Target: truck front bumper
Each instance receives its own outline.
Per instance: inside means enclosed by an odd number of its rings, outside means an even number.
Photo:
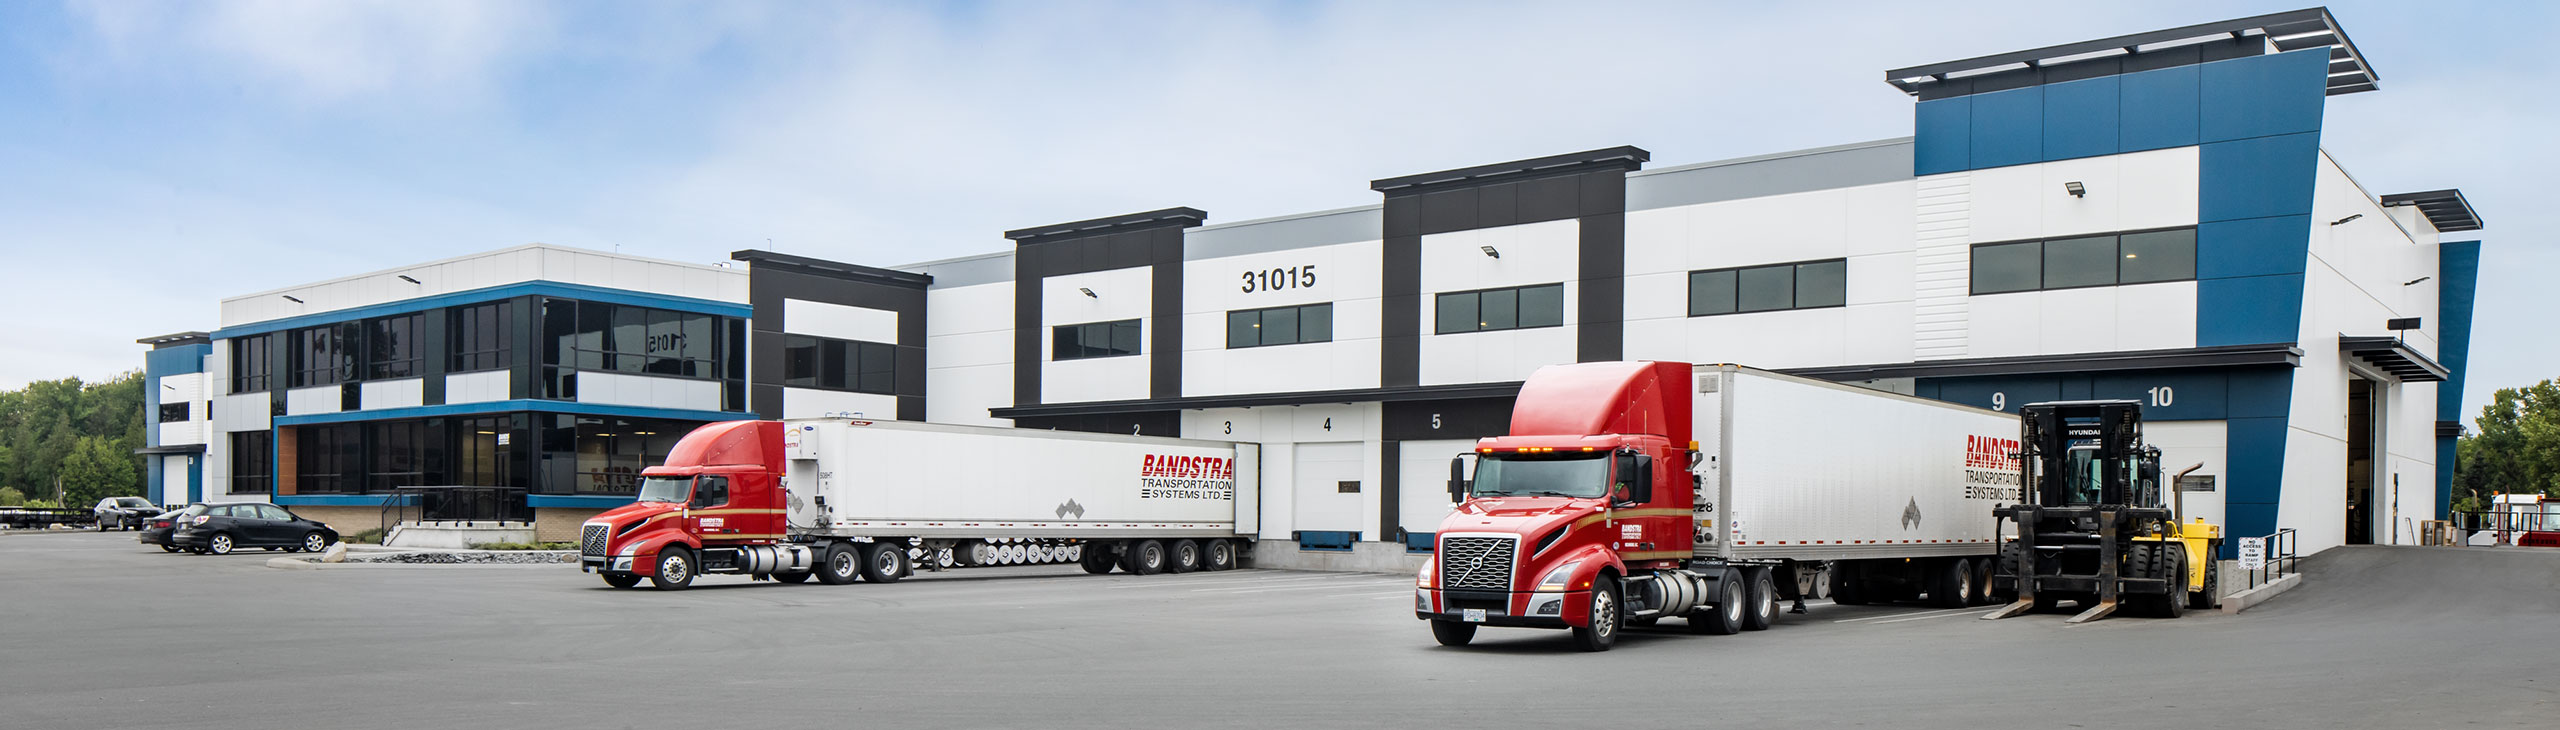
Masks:
[[[1589,590],[1565,592],[1497,592],[1444,590],[1416,588],[1415,614],[1417,619],[1454,621],[1504,627],[1569,628],[1589,625],[1590,594]]]
[[[632,572],[634,561],[631,556],[609,557],[582,555],[580,562],[582,572]]]

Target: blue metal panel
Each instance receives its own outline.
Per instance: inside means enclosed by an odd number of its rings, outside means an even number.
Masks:
[[[188,483],[184,488],[189,497],[189,501],[194,501],[192,495],[205,493],[203,475],[203,456],[199,454],[189,454],[184,456],[188,461]]]
[[[1972,96],[1918,102],[1915,106],[1915,175],[1928,175],[1970,169],[1970,113]]]
[[[274,424],[279,427],[300,425],[528,411],[533,412],[620,416],[705,421],[753,420],[758,417],[754,413],[628,406],[531,399],[518,399],[475,403],[381,409],[334,413],[274,417]]]
[[[2227,371],[2228,387],[2228,417],[2233,418],[2269,418],[2284,419],[2289,417],[2292,371],[2286,368],[2242,368]]]
[[[2307,263],[2307,244],[2311,221],[2307,214],[2202,223],[2197,227],[2196,274],[2199,279],[2210,279],[2304,273]]]
[[[562,508],[609,509],[633,503],[636,498],[631,496],[571,495],[550,495],[535,494],[527,496],[528,506],[535,508]]]
[[[2262,536],[2277,530],[2276,517],[2282,494],[2286,440],[2289,428],[2286,417],[2234,418],[2226,421],[2226,483],[2226,534],[2235,537]],[[2232,555],[2232,549],[2226,545],[2225,556]]]
[[[2462,405],[2475,301],[2481,241],[2443,243],[2439,247],[2439,341],[2437,359],[2450,373],[2437,390],[2437,421],[2464,421]],[[2452,487],[2458,459],[2454,438],[2439,438],[2437,467],[2440,515],[2451,513]]]
[[[204,371],[204,359],[211,351],[210,344],[192,344],[157,348],[146,352],[146,374],[153,378],[174,375],[199,373]]]
[[[1972,378],[1931,378],[1938,400],[1983,408],[1994,408],[1996,399],[1999,410],[2015,414],[2020,406],[2029,403],[2061,399],[2058,377],[2047,375],[1995,376]]]
[[[2225,560],[2237,559],[2237,538],[2267,536],[2275,531],[2279,505],[2272,503],[2234,503],[2225,504],[2225,531],[2226,539],[2221,548],[2219,558]],[[2223,579],[2227,581],[2232,578],[2226,574]]]
[[[2102,77],[2052,84],[2043,87],[2042,138],[2042,159],[2047,161],[2115,154],[2120,150],[2120,85],[2118,76]]]
[[[2263,217],[2307,214],[2311,208],[2318,153],[2318,133],[2303,133],[2203,144],[2200,154],[2199,220],[2208,222]]]
[[[1301,551],[1334,551],[1347,552],[1353,550],[1353,545],[1359,541],[1360,533],[1356,531],[1296,531],[1292,534]]]
[[[2228,417],[2228,375],[2222,370],[2197,369],[2193,370],[2161,370],[2095,374],[2089,377],[2091,384],[2089,398],[2132,400],[2143,404],[2142,414],[2145,421],[2174,421],[2219,420]]]
[[[165,470],[162,460],[167,456],[151,456],[145,459],[146,471],[146,497],[156,504],[170,504],[162,498],[168,492],[165,483]],[[145,413],[153,413],[157,409],[147,409]],[[156,428],[146,428],[145,431],[156,431]]]
[[[2295,274],[2239,278],[2207,279],[2198,281],[2197,346],[2204,347],[2224,345],[2293,342],[2298,340],[2303,303],[2304,275]]]
[[[218,330],[211,337],[221,339],[389,315],[432,310],[446,307],[505,299],[525,295],[555,296],[590,301],[651,307],[679,311],[748,318],[753,311],[749,305],[558,282],[537,281],[505,285],[247,324]]]
[[[2187,65],[2127,74],[2118,77],[2121,91],[2120,151],[2129,152],[2188,146],[2199,144],[2199,66]]]
[[[1973,95],[1970,122],[1970,168],[1979,169],[2039,162],[2042,157],[2042,87],[2027,87]]]
[[[1422,532],[1407,532],[1404,539],[1408,553],[1429,553],[1436,552],[1436,533]]]
[[[2321,128],[2326,92],[2329,48],[2320,48],[2212,62],[2201,65],[2201,140],[2206,143],[2275,135],[2316,132]]]

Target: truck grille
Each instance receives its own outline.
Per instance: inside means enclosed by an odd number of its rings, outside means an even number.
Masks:
[[[1478,589],[1507,591],[1511,589],[1511,578],[1517,541],[1513,538],[1497,537],[1442,537],[1439,553],[1441,586],[1445,589]]]
[[[581,545],[581,552],[583,556],[596,557],[604,557],[606,554],[608,526],[599,524],[589,524],[583,526]]]

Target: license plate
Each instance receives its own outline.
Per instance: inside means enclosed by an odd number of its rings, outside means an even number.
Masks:
[[[1468,609],[1462,609],[1462,620],[1466,622],[1475,622],[1480,623],[1486,621],[1486,610],[1479,608],[1470,608]]]

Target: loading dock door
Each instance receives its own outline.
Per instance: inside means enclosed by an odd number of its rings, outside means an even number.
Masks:
[[[1362,442],[1342,443],[1300,443],[1295,446],[1292,492],[1296,518],[1294,528],[1300,531],[1358,532],[1362,530],[1364,508],[1375,487],[1362,482],[1365,456]],[[1373,535],[1361,535],[1364,540],[1380,539]]]

